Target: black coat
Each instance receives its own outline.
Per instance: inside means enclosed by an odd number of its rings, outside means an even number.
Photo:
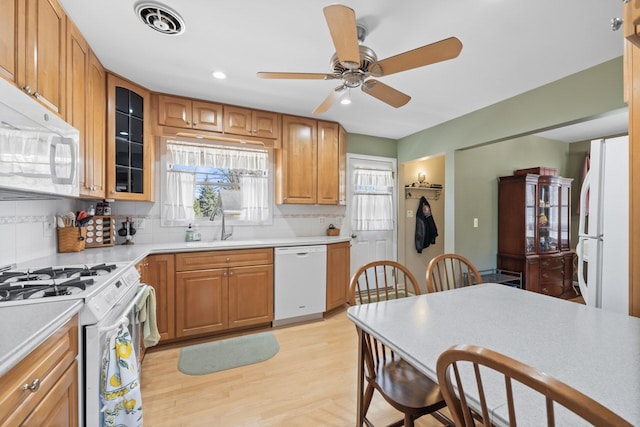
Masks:
[[[425,197],[421,197],[419,206],[416,215],[415,244],[417,252],[421,254],[423,249],[435,243],[438,235],[437,228],[431,212],[431,208],[429,203]]]

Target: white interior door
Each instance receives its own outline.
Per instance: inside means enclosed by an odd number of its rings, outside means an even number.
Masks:
[[[397,164],[396,159],[383,157],[348,154],[348,177],[347,186],[348,208],[348,217],[345,225],[352,236],[351,259],[351,277],[361,265],[371,261],[384,259],[397,260]],[[357,225],[353,225],[354,211],[355,177],[356,172],[361,170],[382,171],[390,171],[394,182],[391,187],[392,197],[392,228],[383,230],[360,230]]]

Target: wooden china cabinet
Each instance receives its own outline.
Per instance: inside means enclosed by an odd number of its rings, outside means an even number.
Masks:
[[[571,186],[572,179],[557,176],[528,173],[520,173],[516,170],[516,175],[499,177],[498,216],[498,252],[497,267],[501,269],[522,272],[524,289],[562,298],[571,298],[577,296],[573,286],[573,266],[574,252],[570,250]]]

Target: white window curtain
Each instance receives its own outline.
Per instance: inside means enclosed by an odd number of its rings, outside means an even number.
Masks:
[[[193,209],[195,186],[195,176],[193,172],[185,172],[172,169],[172,165],[179,165],[189,167],[199,167],[237,170],[250,172],[249,176],[241,176],[242,200],[240,219],[245,220],[259,221],[267,219],[268,213],[268,180],[266,176],[268,169],[268,152],[248,150],[237,148],[226,148],[184,144],[168,140],[166,147],[166,161],[167,165],[166,196],[164,203],[164,217],[166,221],[180,223],[194,220],[195,214]]]
[[[361,231],[384,230],[393,230],[394,226],[393,219],[393,188],[394,184],[392,171],[359,169],[354,171],[354,187],[352,204],[353,208],[352,219],[352,229]]]
[[[240,176],[240,184],[242,189],[241,220],[256,221],[265,221],[268,217],[269,213],[268,186],[268,180],[266,177],[250,176]]]

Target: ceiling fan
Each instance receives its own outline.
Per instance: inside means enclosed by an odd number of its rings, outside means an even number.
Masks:
[[[362,91],[396,108],[400,107],[408,103],[411,97],[371,77],[381,77],[458,57],[463,45],[455,36],[378,61],[375,51],[361,44],[366,36],[366,27],[357,24],[354,10],[344,5],[334,4],[323,9],[336,52],[331,59],[332,73],[262,72],[258,72],[257,77],[269,79],[295,79],[338,80],[342,81],[312,113],[319,114],[325,112],[350,89],[360,87]]]

